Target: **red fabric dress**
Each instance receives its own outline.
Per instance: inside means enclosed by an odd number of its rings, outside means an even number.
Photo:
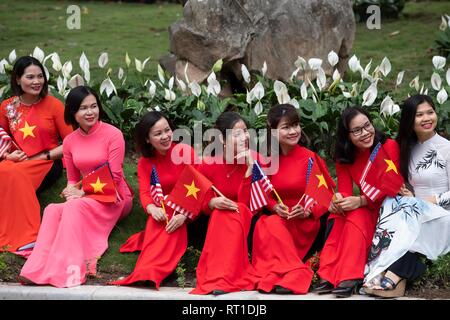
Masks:
[[[313,276],[313,271],[307,266],[302,261],[316,238],[320,227],[320,217],[328,210],[321,206],[314,206],[312,210],[312,216],[304,219],[298,219],[288,220],[281,217],[274,212],[270,216],[262,215],[256,223],[253,239],[252,262],[261,279],[258,284],[258,289],[269,293],[277,285],[284,287],[297,294],[307,293]],[[306,186],[306,174],[309,157],[315,157],[313,152],[301,146],[297,146],[287,155],[279,155],[279,169],[276,174],[269,176],[272,183],[286,206],[290,209],[296,205],[304,193]],[[270,198],[268,206],[271,210],[277,202],[274,198]]]
[[[36,240],[40,224],[40,205],[35,193],[52,166],[53,161],[45,160],[36,160],[17,162],[2,160],[0,164],[0,251],[15,251],[22,246],[32,243]],[[74,130],[64,123],[64,104],[53,96],[47,96],[39,102],[30,107],[19,104],[16,108],[13,116],[8,112],[7,107],[16,97],[5,100],[0,106],[0,126],[5,129],[19,147],[30,157],[43,151],[53,149],[62,143],[59,142]]]
[[[227,292],[232,292],[244,290],[254,290],[258,279],[256,273],[249,260],[248,253],[247,237],[249,232],[252,216],[251,212],[246,205],[249,201],[251,176],[245,179],[247,164],[207,164],[208,158],[202,165],[200,170],[214,185],[226,197],[238,203],[239,212],[213,209],[212,213],[208,206],[209,199],[216,196],[211,192],[204,202],[203,212],[210,215],[206,237],[196,272],[197,284],[195,289],[189,293],[195,294],[208,294],[215,290],[221,290]],[[223,162],[223,158],[218,160]]]
[[[346,212],[344,216],[339,214],[330,214],[329,219],[334,219],[334,223],[329,236],[326,241],[320,256],[320,266],[318,272],[320,278],[328,281],[336,287],[341,282],[345,280],[364,279],[364,270],[372,240],[380,207],[384,198],[377,200],[375,203],[366,197],[368,202],[367,206]],[[354,164],[343,164],[337,163],[336,168],[338,183],[338,191],[345,197],[353,195],[353,183],[361,189],[359,182],[363,171],[366,165],[371,152],[369,149],[357,155]],[[389,139],[383,145],[384,149],[390,157],[393,162],[399,167],[399,151],[397,143],[393,140]]]
[[[187,228],[185,223],[175,231],[171,233],[165,232],[166,222],[158,222],[149,216],[145,230],[130,237],[120,250],[122,252],[129,252],[141,250],[134,271],[125,279],[112,282],[113,285],[128,285],[138,281],[144,281],[148,280],[154,282],[157,289],[159,288],[161,281],[174,271],[179,261],[185,252],[187,247]],[[152,170],[152,166],[155,166],[164,195],[168,195],[174,186],[185,165],[193,163],[197,157],[193,149],[187,145],[177,144],[173,143],[171,147],[164,156],[155,151],[155,156],[148,158],[141,157],[138,162],[138,177],[140,200],[145,212],[148,205],[155,203],[150,192],[150,178]],[[182,157],[186,157],[186,161],[180,164],[176,161],[180,159],[178,156],[171,156],[175,146],[181,147],[181,152],[176,154]],[[170,207],[166,206],[165,207],[169,222],[174,212]]]

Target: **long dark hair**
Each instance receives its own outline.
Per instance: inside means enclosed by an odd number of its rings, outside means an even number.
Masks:
[[[271,154],[274,151],[280,153],[280,150],[272,150],[271,141],[271,129],[277,129],[280,122],[283,118],[287,119],[288,123],[292,126],[296,125],[300,125],[300,118],[299,114],[293,105],[289,104],[278,104],[271,107],[267,115],[267,136],[268,150]],[[300,138],[298,144],[307,148],[309,147],[310,141],[302,129]]]
[[[44,81],[43,86],[39,95],[42,98],[46,97],[48,93],[48,80],[46,76],[45,70],[43,66],[40,61],[33,57],[29,56],[23,56],[18,58],[14,65],[11,75],[10,83],[12,91],[14,95],[19,96],[23,94],[24,92],[21,87],[17,82],[18,78],[22,77],[25,71],[25,69],[31,65],[35,65],[39,67],[43,75]]]
[[[148,158],[152,157],[154,154],[154,147],[149,143],[147,141],[148,136],[151,129],[160,119],[165,118],[173,132],[176,129],[172,122],[171,122],[169,118],[162,113],[158,111],[150,111],[143,116],[139,122],[136,127],[135,134],[135,139],[136,147],[137,151],[141,153],[143,157]]]
[[[430,96],[420,94],[416,94],[406,99],[401,108],[401,115],[398,133],[396,139],[397,142],[400,148],[400,170],[403,177],[406,182],[409,182],[409,164],[413,147],[417,144],[418,140],[417,134],[414,130],[415,119],[418,105],[426,102],[435,110],[435,106]]]
[[[67,96],[65,103],[64,118],[66,124],[71,125],[75,129],[79,127],[79,125],[75,118],[75,115],[78,111],[80,107],[82,102],[87,96],[92,95],[95,97],[97,105],[99,109],[99,119],[103,117],[104,113],[100,98],[96,92],[91,88],[87,86],[77,86],[71,90]]]
[[[337,139],[335,149],[334,160],[343,164],[349,164],[354,163],[356,156],[356,148],[349,138],[349,127],[351,120],[359,114],[363,114],[372,122],[370,115],[362,108],[357,106],[353,106],[345,109],[342,114],[339,120],[338,125],[336,137]],[[380,142],[383,144],[386,140],[386,135],[375,128],[375,133],[374,142],[371,148],[371,150]]]

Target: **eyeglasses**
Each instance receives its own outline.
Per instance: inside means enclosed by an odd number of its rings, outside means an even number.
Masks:
[[[348,131],[355,136],[359,136],[363,133],[363,129],[368,132],[372,132],[374,128],[373,127],[372,123],[369,121],[364,124],[364,125],[360,127],[356,127]]]

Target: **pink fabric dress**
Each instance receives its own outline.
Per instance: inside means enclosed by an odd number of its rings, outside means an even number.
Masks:
[[[116,203],[104,203],[90,198],[84,197],[57,204],[51,204],[46,207],[34,250],[23,267],[20,275],[25,278],[37,284],[50,284],[56,287],[72,287],[85,283],[87,274],[95,274],[97,261],[106,250],[108,246],[108,237],[117,221],[125,216],[130,212],[132,204],[132,194],[123,176],[123,162],[125,150],[125,144],[122,133],[116,128],[106,123],[98,122],[87,135],[78,129],[65,138],[63,145],[63,150],[67,171],[68,183],[74,184],[79,181],[80,175],[84,176],[108,161],[120,198]]]

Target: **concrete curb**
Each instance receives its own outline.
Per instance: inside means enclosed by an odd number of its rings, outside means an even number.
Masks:
[[[185,288],[163,287],[158,291],[154,289],[146,288],[123,287],[113,286],[95,286],[89,285],[70,288],[57,288],[49,286],[25,286],[15,283],[0,284],[0,300],[304,300],[338,300],[342,301],[355,300],[379,300],[379,299],[367,296],[359,295],[354,295],[350,298],[344,299],[339,299],[332,295],[319,295],[310,293],[305,295],[290,295],[268,294],[262,294],[256,291],[236,292],[217,296],[207,295],[194,295],[188,293],[193,288]],[[424,300],[420,299],[403,297],[396,300]]]

